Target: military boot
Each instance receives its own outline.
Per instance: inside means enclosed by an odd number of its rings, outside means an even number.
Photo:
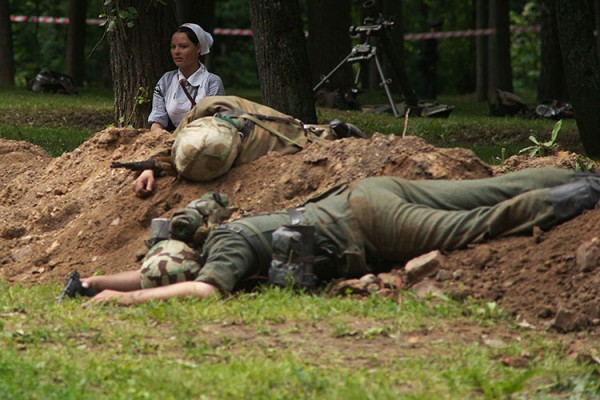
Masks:
[[[333,119],[329,124],[336,134],[338,139],[352,137],[363,138],[367,138],[366,134],[353,124],[347,123],[337,119]]]
[[[564,221],[572,218],[578,215],[586,209],[592,209],[600,199],[600,175],[596,174],[575,175],[575,179],[568,183],[557,186],[550,189],[550,195],[553,205],[556,218],[560,221]]]

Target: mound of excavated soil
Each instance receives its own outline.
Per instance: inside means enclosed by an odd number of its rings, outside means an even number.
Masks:
[[[283,208],[301,203],[305,198],[334,184],[370,176],[391,175],[414,179],[465,179],[480,178],[532,166],[555,166],[574,169],[577,160],[575,154],[565,153],[536,160],[525,157],[512,157],[499,167],[491,167],[464,149],[438,149],[415,137],[392,137],[376,134],[370,140],[350,139],[314,144],[296,155],[264,157],[250,164],[232,169],[227,175],[209,183],[192,183],[168,177],[159,178],[157,193],[146,199],[137,198],[131,189],[136,174],[127,170],[109,168],[111,161],[144,160],[167,142],[169,138],[144,130],[110,128],[99,132],[74,151],[53,159],[37,146],[22,142],[0,140],[0,161],[3,171],[0,181],[0,218],[4,221],[0,229],[0,274],[7,283],[29,285],[52,280],[62,282],[71,270],[76,269],[84,276],[98,271],[105,274],[137,268],[152,217],[171,217],[172,212],[207,191],[220,191],[229,195],[231,203],[240,209],[239,214],[251,214]],[[504,238],[447,254],[443,268],[447,273],[444,285],[455,292],[460,291],[475,298],[495,302],[503,309],[536,326],[543,326],[560,311],[576,329],[588,328],[597,332],[600,315],[600,267],[596,264],[582,267],[577,261],[578,247],[600,235],[600,209],[595,209],[548,232],[537,232],[532,236]]]

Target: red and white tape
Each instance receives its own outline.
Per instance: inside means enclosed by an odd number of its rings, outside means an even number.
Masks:
[[[477,30],[453,31],[419,33],[405,34],[404,39],[407,40],[418,40],[436,38],[458,38],[462,37],[485,36],[495,34],[495,29],[479,29]],[[539,25],[532,25],[534,26],[522,27],[510,27],[510,33],[519,33],[538,32],[540,29]]]
[[[226,28],[215,28],[212,33],[215,35],[232,36],[252,36],[252,30],[250,29],[246,29]]]
[[[69,24],[69,18],[65,17],[38,16],[30,16],[32,17],[24,16],[11,16],[10,18],[11,22],[26,22],[56,24]],[[100,25],[105,20],[97,19],[86,19],[87,24],[94,25]]]
[[[404,40],[417,40],[437,38],[457,38],[464,37],[485,36],[495,34],[495,29],[480,29],[478,30],[452,31],[438,32],[414,33],[405,34]],[[10,16],[11,22],[17,22],[21,23],[26,22],[57,24],[69,24],[69,18],[45,16]],[[226,36],[252,36],[252,29],[224,28],[215,28],[212,33],[215,35]],[[510,32],[515,33],[538,32],[540,29],[539,25],[524,27],[511,27]],[[88,25],[99,25],[103,23],[104,19],[86,19]]]

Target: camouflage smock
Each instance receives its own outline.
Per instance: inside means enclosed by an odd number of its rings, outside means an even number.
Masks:
[[[277,117],[277,121],[264,120],[260,123],[280,133],[285,139],[258,125],[254,126],[242,142],[238,157],[234,165],[239,165],[253,161],[271,152],[275,152],[282,155],[295,153],[301,150],[310,142],[317,139],[317,135],[320,137],[334,139],[335,135],[328,125],[321,125],[311,126],[318,135],[307,134],[307,129],[301,121],[267,106],[235,96],[211,96],[200,100],[197,104],[186,116],[174,132],[175,136],[192,121],[205,117],[225,112],[234,111],[245,113],[262,115],[270,117]]]

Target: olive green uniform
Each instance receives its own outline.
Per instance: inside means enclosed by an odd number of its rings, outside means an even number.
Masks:
[[[437,180],[425,181],[410,181],[393,177],[367,178],[347,188],[343,188],[323,199],[305,204],[301,224],[316,226],[315,243],[318,255],[330,255],[332,263],[317,266],[315,273],[329,275],[349,277],[372,271],[380,271],[435,249],[448,251],[461,248],[468,244],[499,236],[529,232],[535,225],[546,229],[558,223],[550,196],[550,188],[569,182],[574,172],[550,168],[526,170],[489,179],[450,181]],[[291,218],[286,210],[269,214],[246,218],[221,226],[209,235],[203,249],[204,265],[196,280],[211,283],[224,292],[232,291],[242,280],[255,276],[267,276],[271,253],[270,243],[273,231],[285,224],[290,224]]]

